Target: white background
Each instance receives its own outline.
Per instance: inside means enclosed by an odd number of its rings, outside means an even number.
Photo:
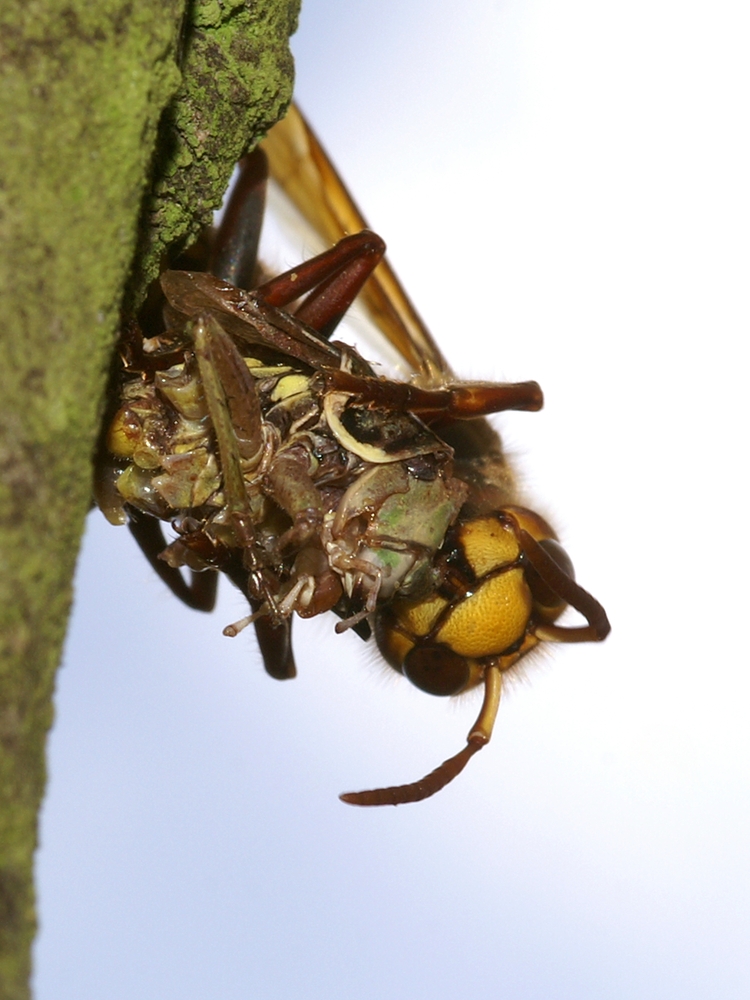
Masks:
[[[478,705],[431,698],[388,676],[354,636],[336,636],[330,619],[297,628],[298,679],[278,684],[263,674],[250,632],[229,641],[220,629],[245,611],[229,585],[211,617],[184,610],[153,575],[128,536],[93,513],[80,563],[76,609],[59,684],[38,869],[41,933],[36,953],[36,1000],[261,1000],[499,996],[508,1000],[744,998],[750,994],[750,787],[746,444],[748,213],[747,64],[743,4],[523,0],[460,3],[306,0],[295,46],[299,99],[389,250],[392,261],[460,375],[540,381],[547,400],[542,414],[510,414],[499,423],[540,510],[555,521],[582,583],[606,604],[614,629],[606,644],[558,648],[504,699],[494,740],[454,785],[428,802],[396,809],[358,810],[339,803],[337,792],[416,779],[461,746]]]

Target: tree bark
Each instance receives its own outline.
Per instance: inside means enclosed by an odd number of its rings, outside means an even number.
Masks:
[[[293,70],[287,39],[296,26],[299,0],[195,0],[186,6],[182,0],[43,0],[4,5],[0,20],[0,432],[0,999],[13,1000],[29,997],[30,951],[35,925],[32,862],[37,840],[37,817],[45,782],[45,741],[53,716],[53,685],[72,597],[72,577],[91,492],[92,468],[110,362],[123,308],[137,304],[166,247],[191,240],[219,203],[236,159],[277,120],[290,100]]]

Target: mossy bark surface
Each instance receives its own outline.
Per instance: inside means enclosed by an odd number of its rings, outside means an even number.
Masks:
[[[37,818],[45,781],[45,740],[52,718],[53,685],[72,597],[72,577],[91,490],[91,470],[109,368],[123,302],[137,302],[167,246],[190,240],[219,202],[235,161],[283,112],[291,96],[292,66],[287,37],[295,28],[299,0],[199,0],[186,6],[184,0],[39,0],[34,4],[17,1],[0,11],[0,453],[0,999],[28,998],[31,944],[35,928],[32,861],[37,839]]]

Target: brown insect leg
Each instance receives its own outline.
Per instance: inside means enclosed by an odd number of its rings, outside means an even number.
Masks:
[[[266,672],[275,679],[281,680],[294,678],[297,673],[293,654],[291,636],[292,624],[291,619],[285,619],[281,624],[276,626],[266,617],[261,617],[254,622],[256,636]],[[256,602],[251,602],[254,611]]]
[[[160,522],[149,515],[144,514],[132,507],[128,507],[128,526],[135,540],[151,566],[162,581],[168,586],[172,593],[192,609],[208,612],[214,609],[217,586],[217,573],[212,571],[198,572],[190,571],[190,585],[185,580],[180,570],[167,564],[158,557],[167,546]]]
[[[268,176],[268,161],[262,150],[257,149],[239,161],[240,174],[233,188],[220,225],[215,235],[208,270],[213,275],[238,287],[247,289],[252,288],[265,205],[266,188]]]
[[[207,401],[216,432],[223,463],[229,463],[227,452],[229,445],[225,445],[225,437],[236,443],[239,455],[247,461],[256,460],[263,446],[262,415],[255,382],[234,343],[214,318],[208,317],[205,322],[206,332],[196,340],[196,355],[200,369]],[[225,414],[221,399],[226,401],[230,425],[225,425]],[[244,487],[233,483],[237,491],[244,498]]]
[[[217,539],[229,548],[242,549],[244,567],[248,572],[246,593],[264,602],[273,618],[278,618],[275,600],[259,561],[255,546],[254,522],[244,478],[244,470],[260,459],[263,446],[262,424],[256,389],[239,352],[229,336],[210,313],[198,315],[188,327],[199,368],[206,402],[216,438],[224,487],[225,506],[220,524],[219,516],[213,519],[213,530]]]
[[[536,412],[543,407],[543,395],[539,384],[533,380],[526,382],[497,384],[468,383],[448,386],[447,390],[450,394],[450,406],[443,412],[447,416],[458,419],[472,418],[509,410]]]
[[[289,516],[293,522],[293,526],[279,541],[279,550],[283,552],[301,547],[314,534],[320,531],[324,513],[320,494],[310,475],[311,458],[306,448],[301,446],[290,446],[277,453],[264,479],[265,490]]]
[[[604,609],[600,603],[569,576],[533,537],[525,529],[520,529],[518,535],[521,546],[526,557],[544,582],[557,595],[586,618],[588,627],[569,627],[550,624],[539,625],[533,632],[538,639],[548,641],[571,642],[602,641],[610,633],[611,627]]]
[[[292,649],[291,632],[292,623],[290,617],[275,626],[269,616],[260,616],[253,624],[266,672],[275,679],[281,680],[294,678],[297,673]],[[241,558],[236,557],[221,566],[222,571],[241,592],[247,597],[253,614],[260,610],[262,602],[248,595],[248,574]]]
[[[494,664],[486,669],[484,700],[478,717],[467,738],[467,746],[420,780],[410,784],[354,793],[346,793],[339,796],[344,803],[364,806],[396,805],[419,801],[434,795],[454,779],[465,767],[471,757],[489,742],[499,708],[502,680],[499,664]]]
[[[358,401],[418,414],[429,422],[431,418],[467,419],[507,410],[538,411],[543,405],[542,391],[537,382],[509,383],[464,383],[447,386],[441,389],[423,389],[412,384],[367,376],[360,376],[343,371],[329,370],[319,376],[325,379],[326,388],[355,394]]]
[[[331,249],[262,285],[256,294],[269,304],[282,308],[312,289],[311,293],[296,311],[296,318],[308,324],[325,339],[329,338],[368,278],[385,253],[385,244],[380,237],[367,230],[344,238]]]
[[[261,412],[254,381],[232,340],[213,316],[206,314],[200,316],[190,324],[189,329],[199,367],[205,397],[217,441],[228,510],[243,515],[248,524],[252,522],[240,459],[251,461],[258,457],[263,445]]]

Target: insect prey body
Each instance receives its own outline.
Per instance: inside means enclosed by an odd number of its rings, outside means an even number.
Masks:
[[[417,783],[341,796],[359,805],[396,804],[425,798],[446,785],[490,738],[499,702],[502,676],[539,642],[599,640],[610,630],[603,608],[573,579],[572,567],[546,520],[518,505],[499,439],[483,416],[504,409],[539,410],[543,399],[536,383],[458,383],[385,261],[383,241],[365,228],[358,210],[299,113],[294,108],[265,144],[272,174],[334,247],[287,273],[257,284],[255,259],[266,171],[264,153],[248,156],[221,227],[200,253],[164,272],[137,321],[126,324],[122,342],[123,367],[98,466],[95,498],[110,522],[127,523],[155,570],[185,603],[206,610],[213,606],[217,571],[225,573],[249,598],[250,615],[224,629],[231,636],[253,622],[267,671],[281,680],[296,673],[290,638],[291,617],[335,612],[338,632],[351,627],[366,640],[372,632],[386,661],[424,691],[445,696],[483,685],[484,703],[464,749]],[[408,383],[380,377],[355,349],[329,338],[359,291],[381,329],[415,373]],[[555,621],[569,604],[584,616],[586,625],[565,628]],[[159,524],[170,521],[176,537],[168,544]]]
[[[239,549],[249,570],[256,570],[253,595],[276,625],[294,612],[306,617],[336,608],[351,625],[374,613],[377,603],[394,595],[413,596],[434,589],[433,557],[466,497],[467,486],[452,475],[451,449],[415,416],[357,402],[354,392],[335,390],[336,372],[375,375],[351,347],[334,350],[339,369],[317,372],[290,356],[239,348],[209,309],[177,329],[187,334],[185,359],[145,381],[140,376],[123,384],[123,403],[110,425],[107,443],[110,455],[125,462],[114,467],[123,517],[127,505],[155,518],[176,522],[179,537],[160,554],[169,565],[201,570],[219,566]],[[165,274],[163,281],[169,303],[178,311],[203,276],[176,271]]]

